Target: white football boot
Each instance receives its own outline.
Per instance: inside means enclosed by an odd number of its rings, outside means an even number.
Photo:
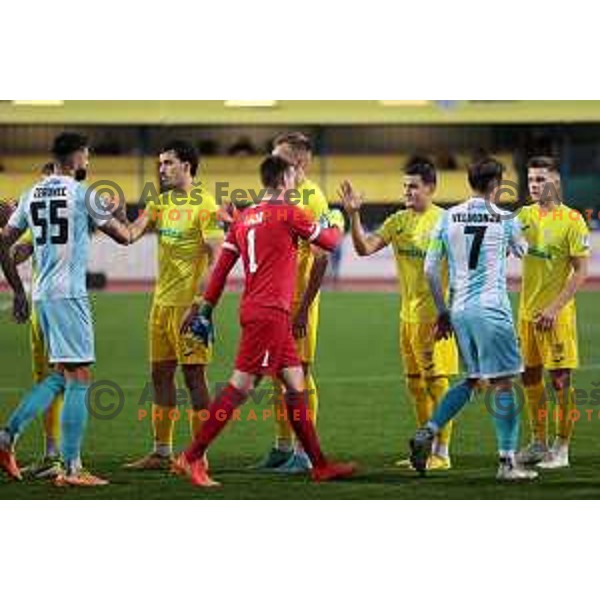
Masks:
[[[552,447],[541,462],[537,464],[537,468],[550,470],[555,469],[567,468],[570,466],[569,457],[569,446],[557,438],[554,442]]]
[[[524,468],[514,461],[513,459],[507,457],[505,458],[500,458],[496,479],[499,481],[528,481],[536,479],[538,477],[538,473],[532,470]]]

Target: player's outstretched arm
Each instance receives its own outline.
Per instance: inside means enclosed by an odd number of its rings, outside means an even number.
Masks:
[[[117,243],[121,245],[130,245],[132,242],[132,235],[129,226],[121,222],[115,218],[111,218],[103,223],[98,225],[98,229]]]
[[[150,227],[151,223],[148,213],[145,211],[132,223],[124,222],[118,218],[113,216],[104,222],[98,224],[98,228],[106,235],[112,239],[117,243],[121,245],[130,245],[140,239]]]
[[[17,322],[22,323],[26,322],[29,317],[29,306],[24,288],[13,257],[10,250],[12,245],[18,240],[22,233],[22,231],[9,225],[0,231],[0,265],[7,281],[14,293],[13,302],[13,316]]]
[[[128,224],[129,229],[131,234],[131,242],[129,243],[134,243],[139,240],[142,236],[154,226],[154,222],[153,218],[148,211],[143,211],[134,222]]]
[[[360,209],[362,205],[362,198],[355,191],[349,181],[344,181],[341,185],[340,189],[338,193],[351,223],[351,232],[353,244],[356,251],[359,256],[369,256],[379,251],[387,245],[386,241],[379,235],[375,233],[367,233],[362,224],[360,214]]]
[[[342,237],[342,232],[344,228],[344,221],[343,216],[339,210],[330,211],[317,222],[303,210],[296,206],[292,205],[286,205],[285,209],[285,221],[288,225],[290,232],[313,245],[328,252],[332,251],[340,244]]]

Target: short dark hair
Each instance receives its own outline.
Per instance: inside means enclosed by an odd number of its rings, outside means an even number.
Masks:
[[[437,174],[435,165],[431,160],[425,157],[418,156],[414,156],[409,158],[404,167],[404,174],[411,176],[420,176],[424,184],[433,185],[434,187],[437,183]]]
[[[291,167],[289,163],[280,157],[271,155],[264,159],[260,167],[260,173],[263,186],[270,189],[275,189],[279,187],[283,184],[283,179],[285,171]]]
[[[530,158],[527,164],[527,169],[533,168],[537,168],[546,169],[552,172],[560,173],[560,166],[559,161],[556,157],[544,155],[538,155]]]
[[[52,175],[56,172],[56,163],[52,162],[48,162],[43,165],[41,172],[42,174],[47,176]]]
[[[70,132],[63,132],[57,136],[54,140],[51,151],[56,160],[61,164],[65,164],[71,155],[78,151],[82,150],[88,146],[88,141],[86,137],[78,133]]]
[[[173,152],[181,162],[186,162],[190,164],[190,172],[193,178],[197,173],[199,162],[199,153],[193,145],[185,141],[179,140],[173,140],[163,146],[161,153],[169,152]]]
[[[490,157],[486,157],[475,162],[470,165],[468,171],[468,180],[471,187],[474,191],[485,194],[494,186],[499,185],[502,180],[504,169],[504,165],[495,159]]]
[[[297,132],[288,132],[277,135],[273,141],[273,148],[284,143],[289,144],[293,150],[312,152],[312,145],[309,137],[301,132],[295,131]]]

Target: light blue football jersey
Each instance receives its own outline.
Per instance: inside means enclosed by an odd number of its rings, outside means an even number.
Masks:
[[[512,315],[507,292],[506,275],[507,256],[509,251],[521,258],[527,250],[527,244],[521,233],[519,222],[508,213],[480,198],[474,197],[446,211],[434,231],[426,260],[426,270],[434,267],[443,257],[447,257],[449,272],[450,302],[451,313],[456,313],[466,311],[481,315],[489,311]]]
[[[21,197],[17,208],[9,220],[9,225],[20,230],[31,229],[37,273],[33,281],[32,296],[33,300],[50,300],[64,298],[77,298],[87,296],[86,283],[86,271],[89,252],[91,224],[100,226],[110,218],[110,214],[98,196],[86,186],[69,176],[49,176],[40,181]]]

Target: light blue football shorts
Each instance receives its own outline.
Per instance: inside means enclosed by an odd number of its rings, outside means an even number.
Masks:
[[[523,371],[523,365],[511,314],[507,314],[502,311],[462,311],[452,314],[451,319],[464,368],[469,378],[490,379],[516,375]]]
[[[39,323],[46,345],[50,364],[63,363],[67,364],[78,363],[95,363],[94,332],[92,315],[88,297],[80,297],[78,298],[63,298],[51,300],[40,300],[34,301]]]

